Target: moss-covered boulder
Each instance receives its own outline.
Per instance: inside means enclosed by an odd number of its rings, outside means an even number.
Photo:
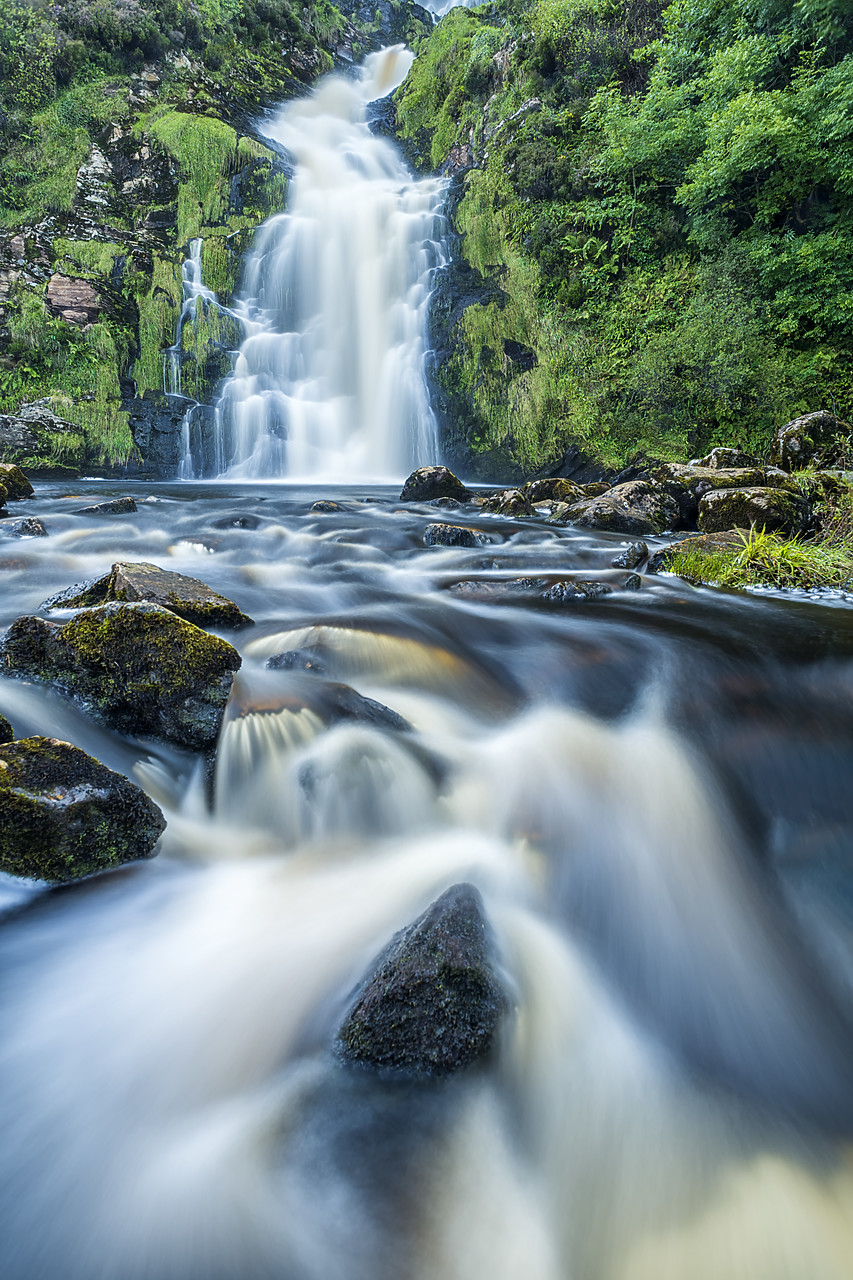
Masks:
[[[150,856],[166,824],[161,812],[139,787],[68,743],[42,737],[31,737],[0,746],[0,869],[14,875],[56,882],[75,880],[113,866]]]
[[[713,559],[722,555],[735,555],[744,549],[744,537],[735,528],[718,532],[705,534],[694,534],[671,543],[651,556],[647,568],[647,572],[656,573],[669,570],[670,563],[683,552],[688,550],[698,558],[696,563],[701,564],[701,558]],[[703,580],[700,573],[696,580]]]
[[[703,533],[715,533],[735,529],[755,528],[792,535],[804,532],[808,528],[811,518],[811,508],[805,498],[779,488],[759,487],[748,487],[735,489],[716,489],[705,494],[699,503],[698,526]]]
[[[8,500],[14,501],[24,499],[32,496],[34,492],[33,486],[22,470],[16,465],[9,463],[0,463],[0,483],[4,489]]]
[[[438,498],[448,497],[463,501],[470,500],[471,494],[454,473],[444,466],[426,466],[417,469],[407,478],[399,499],[405,502],[428,502]]]
[[[693,464],[699,467],[713,470],[751,467],[757,465],[755,458],[738,448],[718,446],[714,448],[704,457]]]
[[[14,730],[8,719],[0,714],[0,745],[14,741]]]
[[[570,506],[562,518],[580,526],[631,535],[655,535],[677,526],[681,515],[679,504],[664,486],[643,480],[633,480],[615,486],[605,493],[595,497],[585,499]]]
[[[110,604],[82,610],[65,625],[30,615],[14,621],[0,646],[0,662],[6,674],[47,681],[80,700],[93,715],[122,732],[137,735],[151,735],[197,750],[215,742],[235,671],[242,665],[239,654],[228,644],[155,604]]]
[[[157,605],[200,627],[237,628],[253,624],[253,620],[242,612],[236,604],[197,579],[160,568],[147,562],[116,562],[108,574],[97,580],[77,584],[49,598],[41,606],[43,610],[83,608],[110,602],[134,603],[139,602]]]
[[[446,891],[413,924],[396,935],[375,962],[344,1019],[335,1042],[335,1052],[341,1062],[417,1077],[442,1077],[463,1069],[488,1053],[496,1041],[501,1022],[509,1009],[509,1002],[499,980],[479,891],[469,884],[459,884]]]
[[[798,470],[811,465],[833,465],[839,454],[849,448],[853,427],[827,411],[818,411],[793,419],[778,430],[771,445],[770,462],[787,471]]]

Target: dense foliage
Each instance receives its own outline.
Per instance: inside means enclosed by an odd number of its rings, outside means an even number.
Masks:
[[[500,0],[490,9],[452,11],[425,43],[397,103],[401,131],[425,165],[437,166],[455,144],[471,146],[476,167],[468,173],[456,218],[468,260],[506,295],[465,310],[452,363],[441,374],[461,418],[459,443],[489,455],[491,468],[512,461],[527,471],[556,458],[569,440],[585,442],[613,462],[638,447],[667,456],[688,456],[721,442],[761,451],[775,423],[822,406],[849,418],[853,412],[853,21],[847,0],[650,0]],[[505,358],[513,341],[532,349],[526,368]]]

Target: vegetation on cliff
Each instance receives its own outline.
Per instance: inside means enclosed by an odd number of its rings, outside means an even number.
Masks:
[[[555,465],[572,441],[615,464],[638,450],[678,460],[726,443],[763,455],[774,427],[800,413],[825,407],[849,419],[853,406],[853,30],[846,0],[607,0],[499,0],[489,8],[451,11],[419,48],[416,63],[396,99],[399,132],[415,163],[459,175],[454,222],[470,272],[445,281],[452,327],[439,377],[451,460],[459,463],[472,451],[483,478],[527,474]]]

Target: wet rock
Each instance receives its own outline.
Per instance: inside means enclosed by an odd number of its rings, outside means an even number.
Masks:
[[[106,501],[79,509],[74,513],[82,515],[116,515],[133,513],[138,510],[136,502],[132,497],[127,496]]]
[[[425,546],[474,547],[483,544],[486,540],[483,535],[472,529],[461,526],[439,523],[428,524],[424,532],[423,541]]]
[[[160,809],[137,786],[72,745],[45,737],[30,737],[0,747],[0,869],[10,874],[55,882],[72,881],[116,865],[150,856],[166,824]]]
[[[320,500],[313,503],[310,508],[310,512],[331,513],[342,512],[346,509],[337,502],[327,500]]]
[[[612,593],[614,588],[610,585],[599,581],[589,580],[561,580],[542,593],[541,598],[552,603],[561,604],[575,603],[599,598]],[[636,579],[636,574],[630,576]]]
[[[501,1022],[511,1006],[495,972],[492,947],[479,893],[472,885],[459,884],[446,891],[414,923],[396,935],[375,962],[342,1023],[333,1048],[342,1062],[418,1078],[442,1077],[464,1069],[488,1053],[496,1042]]]
[[[326,664],[315,649],[306,648],[287,651],[270,656],[266,664],[267,668],[273,670],[299,670],[311,672],[320,675],[325,675],[328,669]]]
[[[633,570],[647,558],[649,554],[647,544],[641,540],[631,543],[611,561],[611,567]]]
[[[363,696],[350,686],[342,683],[327,683],[323,691],[323,699],[330,714],[329,718],[334,721],[353,721],[395,731],[405,731],[411,728],[410,723],[392,709],[373,699]]]
[[[224,517],[213,522],[212,527],[218,529],[222,529],[237,528],[241,529],[254,530],[258,528],[261,522],[257,516],[246,514],[241,514],[232,516]]]
[[[11,724],[6,717],[0,715],[0,744],[4,744],[13,741],[14,737],[14,730]]]
[[[407,478],[400,496],[400,501],[413,502],[428,502],[440,497],[451,497],[463,502],[469,500],[471,496],[468,490],[448,468],[441,466],[420,467]]]
[[[650,559],[646,571],[652,574],[667,570],[670,563],[675,555],[686,548],[709,557],[725,554],[733,554],[742,550],[744,545],[743,537],[735,528],[707,534],[694,534],[671,543],[666,547],[659,549]]]
[[[135,395],[131,384],[129,393],[123,400],[123,408],[128,411],[131,432],[148,470],[158,478],[168,478],[176,474],[182,455],[182,427],[189,403],[182,397],[147,389],[140,398]],[[200,420],[197,426],[200,432],[206,417],[200,408],[193,416],[193,423],[198,415]]]
[[[756,459],[737,448],[717,447],[712,449],[708,455],[689,465],[714,470],[753,467],[757,465]]]
[[[454,595],[490,603],[513,602],[519,603],[542,601],[553,604],[566,604],[598,599],[613,593],[616,588],[613,583],[593,579],[571,578],[559,579],[522,577],[514,579],[466,579],[450,584],[448,588]],[[620,589],[636,589],[640,584],[640,579],[633,574],[628,577],[634,581],[628,585],[621,583]]]
[[[662,488],[645,481],[627,481],[597,497],[587,499],[570,507],[567,519],[579,526],[632,535],[654,535],[674,526],[679,519],[680,511],[677,501]]]
[[[769,461],[786,471],[796,470],[812,465],[828,467],[850,445],[852,426],[826,411],[822,410],[799,417],[786,424],[777,431],[770,449]]]
[[[811,509],[806,499],[781,489],[764,487],[751,487],[735,489],[720,489],[712,491],[703,496],[699,505],[698,523],[700,531],[708,534],[740,528],[745,529],[753,528],[790,535],[804,532],[810,523]]]
[[[39,517],[27,517],[22,519],[4,520],[0,525],[0,532],[7,536],[17,538],[43,537],[48,536],[48,531]]]
[[[240,656],[231,646],[163,608],[147,603],[112,603],[82,610],[64,625],[28,615],[14,621],[0,647],[0,663],[5,674],[45,681],[76,697],[100,720],[124,733],[156,736],[189,748],[204,748],[216,739],[235,671],[241,666]]]
[[[457,499],[446,497],[431,500],[430,505],[439,509],[456,510],[460,509],[464,504]]]
[[[481,504],[481,510],[488,513],[514,517],[534,516],[536,513],[530,500],[523,489],[514,488],[501,491],[486,498]]]
[[[582,500],[585,496],[589,496],[585,488],[566,478],[558,477],[552,477],[528,482],[521,490],[529,502],[533,505],[548,502],[562,502],[569,503]]]
[[[0,467],[0,484],[5,489],[8,500],[16,501],[33,496],[34,490],[29,480],[16,464],[2,463]]]
[[[103,305],[100,295],[90,282],[80,279],[76,279],[57,274],[50,277],[45,296],[45,300],[50,310],[65,322],[80,328],[98,321]]]
[[[162,569],[146,562],[116,562],[108,575],[96,580],[79,583],[45,600],[41,606],[42,610],[82,608],[113,602],[143,602],[166,608],[179,617],[200,627],[237,628],[253,624],[253,620],[243,613],[236,604],[195,578]]]

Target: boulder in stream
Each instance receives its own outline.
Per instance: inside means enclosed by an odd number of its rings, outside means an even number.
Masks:
[[[418,468],[407,478],[400,496],[400,501],[409,502],[430,502],[435,499],[445,497],[453,498],[463,502],[471,499],[471,493],[454,474],[445,466],[428,466]]]
[[[48,535],[48,531],[43,522],[37,517],[31,516],[18,519],[8,519],[0,522],[0,533],[6,536],[16,538],[44,537]]]
[[[198,626],[234,629],[253,624],[253,620],[246,615],[231,601],[195,578],[162,569],[146,562],[118,562],[113,565],[110,573],[96,580],[76,584],[44,601],[41,608],[45,610],[83,608],[110,602],[134,603],[141,602],[157,605]]]
[[[124,733],[155,736],[192,749],[204,748],[215,742],[235,671],[241,666],[241,658],[231,645],[156,605],[111,603],[81,610],[64,625],[33,616],[19,617],[10,627],[0,647],[0,662],[6,674],[47,681],[79,699],[98,719]]]
[[[32,496],[34,492],[33,487],[29,480],[16,464],[0,463],[0,484],[5,489],[7,500],[21,500]]]
[[[631,535],[654,535],[674,527],[680,517],[679,503],[662,487],[643,480],[632,480],[619,485],[596,497],[588,498],[571,506],[563,518],[579,526]]]
[[[335,1041],[335,1053],[342,1062],[420,1078],[443,1077],[469,1066],[491,1050],[510,1003],[496,973],[494,954],[479,892],[470,884],[457,884],[445,892],[415,922],[394,936],[386,949],[377,957],[343,1021]]]
[[[74,513],[81,515],[112,515],[131,514],[138,510],[135,500],[130,495],[109,500],[79,509]]]
[[[734,489],[716,489],[705,494],[699,503],[698,526],[703,533],[716,533],[738,528],[745,529],[756,528],[789,536],[801,533],[807,529],[811,516],[810,506],[804,498],[779,488],[754,486]]]
[[[424,546],[469,547],[477,547],[486,541],[484,535],[467,527],[442,523],[433,523],[426,526],[423,538]]]
[[[0,870],[13,875],[55,882],[72,881],[116,865],[150,856],[166,824],[161,811],[139,787],[69,743],[43,737],[30,737],[0,746]]]

